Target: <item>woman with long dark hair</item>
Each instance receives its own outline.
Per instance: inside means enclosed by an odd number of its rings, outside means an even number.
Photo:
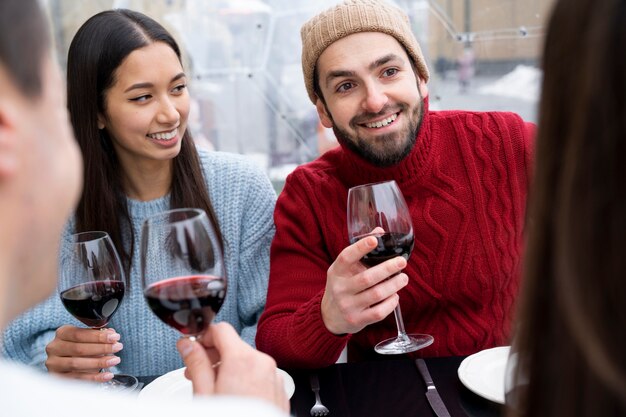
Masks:
[[[225,153],[197,151],[187,126],[190,100],[179,48],[172,36],[158,23],[144,14],[120,9],[102,12],[90,18],[79,29],[70,46],[67,71],[68,105],[73,127],[84,158],[84,190],[75,215],[66,228],[62,244],[68,244],[71,233],[100,229],[108,232],[120,253],[124,267],[130,279],[130,287],[120,308],[110,322],[111,329],[101,332],[67,324],[76,322],[65,312],[57,295],[12,323],[5,335],[4,351],[9,356],[28,363],[46,366],[49,371],[83,379],[108,380],[112,373],[98,373],[98,369],[117,365],[119,370],[132,375],[160,375],[183,365],[174,346],[180,334],[158,320],[146,306],[142,295],[139,262],[139,238],[143,220],[150,215],[173,208],[191,207],[203,209],[220,232],[229,282],[226,299],[215,320],[231,323],[244,340],[253,346],[257,320],[265,305],[269,263],[269,247],[274,231],[272,218],[275,194],[267,177],[244,157]]]
[[[558,0],[549,23],[543,59],[544,77],[539,116],[535,176],[531,193],[523,290],[512,359],[517,362],[509,403],[511,416],[550,416],[585,417],[626,415],[626,248],[626,83],[626,0]]]

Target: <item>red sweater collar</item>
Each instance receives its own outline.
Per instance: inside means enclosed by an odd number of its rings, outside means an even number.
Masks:
[[[431,146],[431,135],[428,96],[423,99],[424,113],[422,124],[417,136],[416,142],[410,153],[401,161],[397,164],[390,167],[383,168],[375,166],[342,145],[341,144],[339,170],[342,177],[346,179],[349,187],[357,185],[394,179],[398,184],[407,183],[419,178],[419,174],[427,159]]]

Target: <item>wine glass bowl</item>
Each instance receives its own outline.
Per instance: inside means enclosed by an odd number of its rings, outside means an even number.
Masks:
[[[106,326],[122,300],[124,295],[125,289],[124,283],[120,281],[110,280],[104,280],[80,284],[62,291],[60,294],[61,300],[67,311],[84,324],[95,329],[100,329]]]
[[[221,240],[216,230],[210,222],[205,212],[199,209],[175,209],[160,213],[145,220],[143,225],[141,243],[141,258],[142,282],[145,300],[152,311],[163,322],[188,337],[194,338],[205,332],[223,304],[227,290],[227,282],[223,260]]]
[[[103,330],[119,307],[125,294],[126,284],[125,276],[119,256],[108,234],[101,231],[89,231],[72,235],[71,245],[63,246],[61,258],[61,272],[58,287],[61,302],[69,313],[90,328]],[[108,388],[126,389],[137,387],[138,381],[134,376],[115,374],[112,380],[102,383],[101,386]],[[108,371],[104,368],[101,372]]]
[[[414,239],[412,221],[409,211],[403,196],[395,181],[383,182],[356,186],[349,189],[347,205],[347,223],[349,240],[351,244],[367,236],[375,236],[378,241],[377,246],[362,258],[361,262],[366,266],[371,267],[396,257],[401,256],[408,260],[413,249]],[[394,311],[398,333],[396,337],[382,341],[375,346],[375,351],[381,354],[398,354],[411,352],[428,346],[434,342],[433,336],[422,334],[406,334],[399,303]]]

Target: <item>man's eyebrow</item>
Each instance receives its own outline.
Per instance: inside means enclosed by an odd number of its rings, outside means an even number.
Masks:
[[[368,67],[370,71],[375,69],[386,64],[391,61],[397,61],[404,62],[402,58],[395,54],[391,53],[382,57],[371,63]]]
[[[145,83],[137,83],[132,85],[125,90],[124,93],[128,92],[135,89],[149,88],[154,86],[153,84],[148,82],[143,82]],[[185,77],[185,73],[181,72],[173,77],[170,82],[173,82]]]
[[[350,77],[355,76],[356,73],[354,71],[344,70],[334,70],[336,71],[331,71],[327,74],[326,79],[326,87],[328,88],[330,85],[333,79],[343,77]]]
[[[368,65],[368,69],[371,71],[392,61],[396,61],[405,62],[402,58],[396,54],[390,53],[376,60]],[[355,76],[356,73],[354,71],[344,70],[335,70],[328,73],[326,77],[325,82],[327,88],[329,87],[333,79],[341,77],[350,77]]]

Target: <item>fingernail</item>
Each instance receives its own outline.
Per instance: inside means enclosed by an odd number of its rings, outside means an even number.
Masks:
[[[103,381],[107,381],[113,379],[114,376],[113,373],[109,372],[105,372],[100,375],[101,380]]]
[[[112,352],[115,353],[121,351],[123,348],[123,344],[118,342],[112,345]]]
[[[111,342],[110,343],[119,341],[120,339],[120,335],[117,333],[112,333],[107,335],[107,342]]]
[[[106,361],[107,368],[108,367],[109,367],[117,365],[121,362],[121,359],[118,357],[114,357]]]
[[[396,259],[396,266],[400,268],[403,268],[406,264],[406,262],[404,258],[401,257]]]
[[[184,339],[179,345],[179,352],[182,358],[184,358],[188,356],[191,352],[192,351],[194,346],[194,342],[190,340],[186,339]]]

